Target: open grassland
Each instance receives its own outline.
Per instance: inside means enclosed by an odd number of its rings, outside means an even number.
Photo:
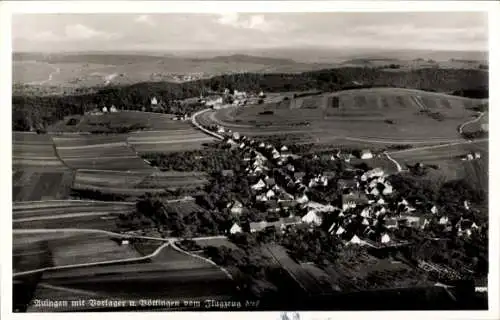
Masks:
[[[77,170],[75,176],[73,188],[81,190],[94,190],[106,193],[114,192],[125,195],[134,196],[139,196],[148,192],[153,193],[161,193],[168,189],[190,189],[202,186],[208,182],[205,174],[201,172],[177,172],[173,171],[157,172],[143,172],[92,170]]]
[[[481,101],[446,95],[437,93],[395,88],[379,88],[375,89],[357,89],[291,99],[289,108],[277,107],[275,103],[236,108],[228,108],[202,114],[199,122],[217,124],[247,135],[258,135],[308,133],[315,143],[331,143],[339,138],[355,138],[378,143],[431,142],[436,143],[460,138],[457,127],[471,117],[474,113],[465,107],[481,103]]]
[[[49,127],[48,131],[53,132],[90,132],[101,129],[106,129],[108,125],[111,128],[121,126],[119,127],[138,128],[135,130],[178,130],[191,128],[190,122],[173,120],[174,115],[156,113],[125,111],[120,111],[115,113],[109,113],[97,115],[69,116]],[[76,119],[74,124],[70,125],[70,119]]]
[[[128,145],[123,136],[117,135],[106,136],[84,135],[60,135],[53,138],[58,154],[65,163],[72,168],[79,169],[114,170],[132,170],[151,169],[148,165],[142,161]]]
[[[45,272],[34,294],[34,299],[70,299],[96,297],[101,298],[146,298],[195,299],[218,298],[232,298],[235,293],[235,285],[223,272],[216,267],[201,260],[176,251],[170,247],[166,247],[155,257],[148,262],[126,263],[119,263],[111,265],[69,269],[49,272]],[[44,284],[50,285],[50,290],[44,289]]]
[[[61,170],[66,168],[62,162],[61,162],[56,153],[51,136],[47,135],[38,135],[33,133],[13,132],[12,140],[12,152],[13,168],[40,167],[47,171]]]
[[[164,153],[173,152],[178,152],[202,149],[205,143],[214,142],[213,138],[191,127],[190,128],[159,131],[153,131],[149,132],[145,131],[131,133],[128,138],[128,143],[139,153],[143,153],[160,152]]]
[[[120,214],[130,214],[135,208],[133,203],[106,202],[74,201],[61,202],[57,201],[51,202],[14,203],[13,208],[13,229],[48,229],[69,228],[98,229],[112,231],[117,229],[116,223]]]

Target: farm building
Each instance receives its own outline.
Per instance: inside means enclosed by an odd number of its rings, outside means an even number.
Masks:
[[[117,112],[118,110],[113,104],[110,109],[110,112],[113,113]]]
[[[103,113],[107,113],[108,111],[107,107],[103,107],[102,110]]]
[[[151,105],[157,105],[158,103],[158,101],[156,97],[153,97],[151,100]]]

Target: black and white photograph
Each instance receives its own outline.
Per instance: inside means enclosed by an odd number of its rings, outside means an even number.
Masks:
[[[286,3],[267,11],[264,3],[243,11],[229,2],[230,11],[203,10],[204,3],[192,4],[200,12],[159,10],[122,12],[117,2],[115,12],[13,12],[10,18],[11,95],[11,149],[11,214],[4,237],[12,233],[12,245],[7,249],[13,265],[2,264],[11,274],[12,298],[5,302],[13,313],[85,312],[272,311],[271,320],[327,319],[303,316],[302,311],[488,311],[493,307],[488,289],[499,286],[491,280],[492,255],[490,221],[489,162],[490,43],[488,10],[444,11],[344,10],[287,10]]]

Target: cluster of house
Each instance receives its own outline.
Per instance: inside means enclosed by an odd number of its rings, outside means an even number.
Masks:
[[[461,160],[466,161],[470,161],[476,159],[480,159],[481,157],[481,156],[480,152],[475,152],[473,153],[468,153],[461,158]]]
[[[325,220],[330,224],[328,231],[343,240],[348,244],[365,245],[373,247],[382,246],[399,246],[408,242],[391,238],[391,229],[406,227],[425,229],[432,224],[439,224],[447,231],[454,229],[445,213],[440,215],[436,205],[423,204],[419,203],[411,204],[405,199],[396,199],[393,195],[395,191],[383,169],[379,168],[372,169],[365,172],[361,171],[351,179],[336,179],[337,189],[341,193],[339,205],[323,204],[309,200],[307,193],[314,192],[314,187],[327,188],[334,182],[335,172],[325,172],[309,178],[304,172],[297,172],[288,159],[295,156],[288,152],[288,147],[284,145],[276,147],[272,144],[253,140],[219,126],[216,131],[225,137],[225,141],[233,147],[249,152],[250,156],[244,158],[246,165],[245,172],[256,180],[251,187],[255,195],[255,204],[264,204],[268,213],[279,213],[283,217],[275,221],[260,221],[250,222],[248,226],[241,226],[236,223],[229,229],[230,234],[244,231],[255,232],[271,227],[284,232],[289,225],[299,224],[322,225]],[[470,236],[478,226],[470,219],[462,219],[455,225],[459,236]],[[344,161],[349,162],[353,155],[339,153],[331,156],[331,160]],[[243,210],[242,204],[237,201],[229,205],[232,213],[237,214]],[[368,150],[363,150],[359,157],[363,159],[370,159],[374,155]],[[465,210],[470,210],[469,203],[464,202]],[[272,167],[267,162],[273,162]]]
[[[200,102],[206,106],[215,109],[220,109],[224,107],[235,106],[240,106],[253,104],[257,104],[259,98],[265,97],[264,93],[261,91],[258,95],[236,90],[236,89],[231,93],[229,89],[225,89],[222,96],[200,97]]]

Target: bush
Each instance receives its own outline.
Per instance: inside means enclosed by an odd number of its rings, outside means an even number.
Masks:
[[[274,113],[274,111],[267,110],[267,111],[260,112],[259,114],[262,115],[273,115]]]

